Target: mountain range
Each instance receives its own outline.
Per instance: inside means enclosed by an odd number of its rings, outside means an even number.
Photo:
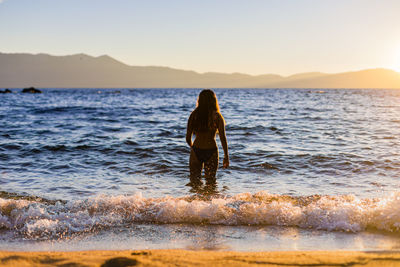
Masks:
[[[330,74],[315,72],[297,74],[286,77],[274,74],[252,75],[237,73],[226,74],[213,72],[199,73],[192,71],[175,69],[167,67],[151,66],[129,66],[106,55],[95,57],[84,54],[79,54],[64,56],[54,56],[46,54],[34,54],[18,53],[14,54],[0,53],[0,88],[19,88],[31,86],[42,88],[396,88],[400,88],[400,73],[387,69],[382,68]]]

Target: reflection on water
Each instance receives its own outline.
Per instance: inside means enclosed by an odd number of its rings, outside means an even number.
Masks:
[[[187,184],[185,185],[190,187],[190,188],[189,192],[195,194],[200,197],[206,199],[211,199],[212,197],[216,197],[220,196],[220,192],[218,190],[218,185],[217,181],[207,182],[203,184],[202,180],[197,179],[193,180]]]
[[[223,239],[219,238],[224,235],[224,228],[219,228],[211,229],[214,231],[204,231],[204,229],[199,228],[195,227],[192,233],[188,237],[185,243],[189,243],[183,248],[193,250],[229,250],[230,248]]]
[[[377,233],[358,233],[328,232],[324,231],[300,229],[295,227],[264,226],[260,227],[246,226],[233,227],[229,226],[189,225],[182,224],[164,225],[138,224],[95,233],[77,236],[73,238],[63,238],[55,240],[22,242],[18,240],[9,239],[1,240],[0,245],[0,250],[30,251],[45,250],[106,250],[110,248],[117,249],[180,249],[205,250],[264,251],[307,250],[345,250],[376,251],[399,250],[400,236]]]

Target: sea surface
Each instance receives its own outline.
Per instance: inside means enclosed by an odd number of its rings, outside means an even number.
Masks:
[[[188,158],[190,150],[185,141],[187,119],[194,108],[200,89],[42,89],[43,94],[23,94],[20,89],[13,89],[14,93],[0,95],[0,250],[60,250],[172,248],[232,250],[290,250],[329,249],[368,250],[396,250],[400,248],[400,90],[364,89],[215,89],[222,115],[225,119],[231,167],[217,171],[217,184],[193,188],[189,184]],[[217,135],[220,157],[223,152]]]

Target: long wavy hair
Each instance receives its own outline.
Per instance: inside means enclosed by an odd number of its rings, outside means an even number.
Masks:
[[[212,90],[208,89],[203,89],[200,93],[198,97],[196,110],[195,108],[194,113],[193,127],[195,131],[200,132],[208,131],[212,127],[211,114],[215,112],[219,113],[220,111],[217,98],[215,94]]]

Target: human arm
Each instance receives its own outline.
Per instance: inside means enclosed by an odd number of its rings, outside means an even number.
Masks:
[[[224,151],[223,168],[228,168],[229,166],[229,158],[228,149],[227,140],[225,132],[225,123],[224,119],[221,114],[219,114],[218,125],[218,130],[221,143]]]
[[[192,147],[192,143],[193,127],[193,113],[192,113],[189,118],[188,121],[187,125],[186,140],[187,144],[191,147]]]

